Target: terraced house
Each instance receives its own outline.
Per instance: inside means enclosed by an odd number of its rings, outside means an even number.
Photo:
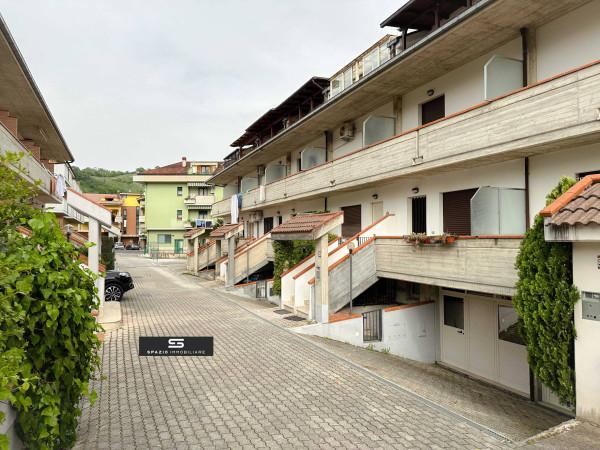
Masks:
[[[144,194],[140,199],[143,213],[138,221],[143,224],[140,239],[144,241],[147,251],[168,255],[180,255],[184,253],[185,247],[185,232],[192,230],[205,230],[212,227],[211,207],[221,190],[205,183],[216,170],[218,163],[210,161],[189,161],[184,156],[181,161],[165,166],[147,170],[135,176],[133,180],[140,183],[144,186]]]
[[[281,276],[281,306],[322,322],[304,331],[383,350],[423,362],[436,362],[537,400],[558,405],[550,390],[531,379],[525,347],[515,330],[518,318],[511,302],[517,279],[515,261],[524,233],[545,204],[545,197],[563,175],[580,178],[600,169],[600,0],[533,1],[499,0],[411,0],[380,24],[391,32],[329,78],[312,77],[282,103],[259,118],[232,145],[235,149],[208,182],[224,188],[224,198],[213,206],[212,217],[243,223],[245,237],[256,240],[236,251],[233,283],[246,279],[251,268],[262,267],[272,257],[267,245],[273,228],[302,212],[343,211],[343,224],[333,231],[343,239],[331,241],[328,248],[329,296],[316,306],[314,258],[308,258]],[[199,269],[212,262],[222,274],[229,262],[218,255],[207,259],[203,249],[199,256]],[[598,419],[600,404],[577,412]],[[598,353],[587,353],[588,365],[598,368],[600,358]],[[589,291],[600,291],[598,264],[590,269],[597,279]],[[586,326],[599,330],[596,322],[586,321]],[[316,314],[317,309],[329,311],[325,317]],[[578,377],[590,369],[576,368]],[[347,251],[350,242],[355,248],[351,255]]]

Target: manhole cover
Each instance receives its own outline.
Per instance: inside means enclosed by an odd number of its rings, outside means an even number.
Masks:
[[[291,314],[291,312],[287,310],[283,309],[276,309],[278,310],[274,310],[274,312],[281,315],[290,314]]]
[[[306,320],[303,318],[298,316],[292,315],[291,316],[285,317],[284,318],[285,320],[296,321],[301,321]]]

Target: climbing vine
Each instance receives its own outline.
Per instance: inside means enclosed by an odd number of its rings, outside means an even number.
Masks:
[[[89,391],[88,383],[99,365],[97,332],[99,328],[90,311],[98,306],[93,274],[81,268],[77,260],[78,252],[65,238],[54,215],[32,207],[35,190],[7,166],[18,162],[13,155],[0,160],[0,273],[0,400],[9,402],[17,412],[17,431],[27,449],[62,449],[71,447],[75,444],[77,421],[81,413],[79,406],[82,396],[89,396],[92,402],[96,394]],[[1,437],[0,446],[8,447],[6,436]],[[22,235],[26,227],[29,235]]]
[[[574,323],[574,306],[578,299],[578,292],[572,283],[572,260],[571,243],[546,242],[544,238],[544,222],[542,217],[537,215],[533,226],[526,234],[521,246],[516,265],[518,273],[517,293],[512,301],[520,317],[522,334],[527,346],[529,364],[537,378],[552,390],[564,405],[575,405],[575,378],[573,361],[575,332]],[[559,184],[546,198],[547,205],[565,192],[576,182],[572,179],[564,177]]]
[[[315,251],[315,241],[293,240],[295,241],[273,241],[274,262],[273,281],[273,292],[277,295],[281,295],[281,274],[301,261]],[[332,233],[327,236],[329,241],[336,238]]]

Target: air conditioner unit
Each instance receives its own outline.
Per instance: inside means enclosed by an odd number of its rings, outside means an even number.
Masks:
[[[350,141],[354,139],[355,133],[355,129],[354,124],[350,122],[346,122],[340,127],[339,134],[340,139],[347,141]]]

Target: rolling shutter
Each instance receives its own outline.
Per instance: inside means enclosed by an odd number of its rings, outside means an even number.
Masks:
[[[361,231],[361,205],[356,205],[341,208],[344,213],[344,222],[342,225],[342,237],[347,238],[353,236]]]
[[[444,232],[461,236],[467,236],[471,234],[471,214],[470,201],[478,189],[468,189],[466,190],[448,192],[443,194],[443,210]]]

